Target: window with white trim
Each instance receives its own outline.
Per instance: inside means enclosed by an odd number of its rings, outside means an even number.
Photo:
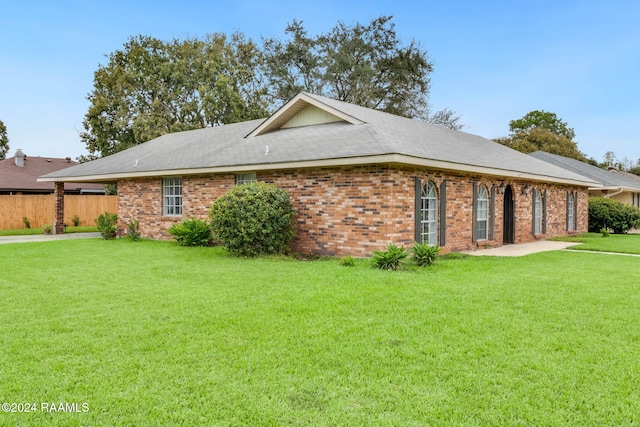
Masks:
[[[182,180],[180,177],[176,178],[163,178],[163,216],[182,216]]]
[[[256,182],[256,173],[245,173],[243,174],[236,174],[236,185],[243,185],[241,184]]]
[[[575,231],[575,216],[574,195],[571,193],[568,194],[567,205],[567,219],[568,231]]]
[[[489,197],[487,188],[483,185],[478,187],[476,199],[476,211],[475,226],[476,240],[487,240],[488,236],[489,202]]]
[[[434,182],[429,181],[422,187],[421,204],[421,234],[422,242],[434,246],[438,244],[437,238],[438,220],[438,198],[436,188]]]
[[[542,234],[543,210],[542,194],[540,191],[534,190],[534,234]]]

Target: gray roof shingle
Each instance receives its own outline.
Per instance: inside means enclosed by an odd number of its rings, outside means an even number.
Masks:
[[[46,180],[71,180],[75,177],[111,176],[154,173],[170,175],[172,171],[221,168],[245,170],[249,167],[265,169],[272,165],[282,165],[304,162],[338,159],[347,159],[394,154],[450,164],[447,168],[455,170],[464,166],[490,168],[495,175],[516,176],[521,173],[535,175],[541,180],[570,180],[576,182],[593,184],[589,179],[526,155],[479,136],[440,127],[308,93],[302,93],[293,99],[322,104],[360,120],[362,124],[339,122],[283,129],[247,137],[265,121],[261,119],[215,127],[168,134],[115,154],[41,177]],[[288,108],[288,103],[276,114]]]
[[[640,180],[594,166],[574,159],[561,156],[541,151],[537,151],[528,155],[530,156],[575,173],[582,175],[599,183],[606,188],[625,188],[634,191],[640,192]]]

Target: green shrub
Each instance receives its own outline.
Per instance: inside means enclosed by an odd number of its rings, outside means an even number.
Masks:
[[[80,224],[80,219],[78,215],[77,214],[73,216],[71,220],[74,227],[78,227]]]
[[[356,261],[355,260],[352,256],[349,255],[344,257],[339,260],[339,264],[342,266],[350,267],[354,267],[356,265]]]
[[[600,197],[589,197],[589,231],[594,232],[599,232],[604,228],[612,230],[617,234],[625,233],[629,230],[640,225],[640,209],[614,200]]]
[[[288,252],[295,233],[295,211],[291,203],[289,194],[284,190],[274,185],[261,182],[256,182],[236,186],[215,201],[210,211],[211,224],[215,240],[221,243],[232,254],[244,256],[255,256],[263,254],[282,254]]]
[[[139,230],[139,220],[135,220],[131,219],[127,224],[128,236],[128,238],[133,241],[138,241],[140,238],[141,234]]]
[[[104,212],[95,220],[98,230],[102,236],[106,240],[115,238],[117,230],[117,214],[114,213]]]
[[[211,228],[207,221],[202,219],[192,219],[186,219],[181,222],[170,227],[168,231],[174,238],[180,246],[189,246],[193,247],[198,246],[210,246],[212,238]]]
[[[605,227],[603,227],[600,231],[603,237],[609,237],[610,235],[610,231]]]
[[[439,246],[432,246],[425,243],[421,243],[415,242],[412,251],[413,254],[412,259],[414,263],[418,266],[422,267],[431,265],[435,262],[437,254],[441,251]]]
[[[391,243],[387,247],[387,251],[375,251],[373,254],[373,265],[378,268],[384,270],[397,270],[401,265],[403,260],[409,255],[407,251],[405,251],[404,247],[399,247]]]
[[[25,228],[29,229],[31,228],[31,224],[29,219],[28,218],[23,216],[22,219],[23,222],[25,226]]]

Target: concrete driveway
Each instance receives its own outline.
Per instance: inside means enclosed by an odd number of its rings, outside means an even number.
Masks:
[[[0,236],[0,244],[35,242],[42,242],[58,240],[64,240],[88,238],[100,238],[101,234],[98,232],[90,232],[88,233],[68,233],[55,235],[51,234],[49,235],[44,234],[15,236]]]

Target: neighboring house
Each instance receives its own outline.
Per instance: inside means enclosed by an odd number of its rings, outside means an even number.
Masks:
[[[612,169],[606,170],[574,159],[539,151],[529,154],[534,158],[545,161],[551,164],[572,172],[582,175],[600,184],[598,187],[589,188],[589,195],[609,198],[627,204],[640,207],[640,177],[630,174]]]
[[[28,157],[19,148],[13,157],[6,159],[0,161],[0,194],[50,194],[54,192],[54,184],[51,182],[41,182],[37,180],[39,176],[80,164],[73,161],[68,157],[64,159],[58,158],[32,157]],[[65,194],[105,194],[105,185],[96,183],[86,184],[70,182],[64,184],[64,190]]]
[[[446,252],[498,246],[587,231],[588,188],[599,185],[589,179],[518,152],[481,137],[306,93],[300,93],[269,118],[197,130],[168,134],[116,154],[43,176],[40,180],[66,183],[79,181],[117,183],[120,230],[132,219],[139,220],[142,236],[159,239],[171,238],[166,229],[185,218],[206,218],[213,202],[235,185],[256,180],[274,183],[288,191],[297,210],[297,232],[293,248],[296,252],[335,255],[367,256],[391,243],[408,246],[418,241],[440,246]]]

